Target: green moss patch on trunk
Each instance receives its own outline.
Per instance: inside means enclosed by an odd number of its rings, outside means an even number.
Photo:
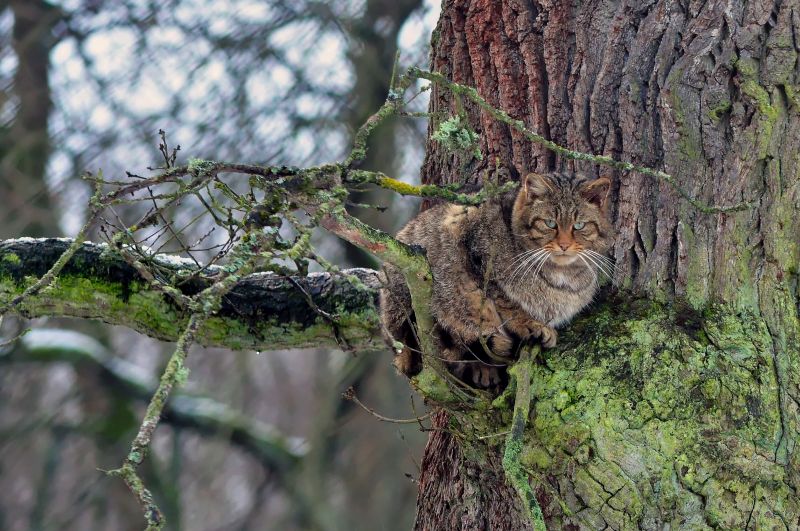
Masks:
[[[777,454],[783,435],[780,402],[772,352],[772,340],[764,322],[755,315],[717,305],[700,314],[687,305],[670,306],[639,300],[630,302],[616,301],[599,306],[564,332],[558,349],[545,352],[534,370],[532,388],[532,416],[522,460],[534,477],[549,478],[555,489],[539,489],[551,529],[559,529],[570,523],[581,528],[650,529],[669,521],[675,529],[705,529],[713,526],[728,529],[791,527],[800,517],[800,502],[792,491],[800,473],[792,464],[782,464]],[[567,516],[561,504],[573,514]]]

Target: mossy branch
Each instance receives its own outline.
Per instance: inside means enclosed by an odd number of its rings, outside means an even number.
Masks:
[[[108,476],[120,477],[135,496],[143,509],[145,519],[147,526],[145,531],[158,531],[164,528],[165,521],[162,512],[155,503],[151,492],[147,489],[133,466],[126,462],[122,467],[108,472]]]
[[[530,412],[532,363],[534,358],[541,351],[539,346],[523,349],[519,360],[508,370],[516,386],[516,390],[511,429],[506,440],[502,463],[507,478],[516,491],[520,498],[524,509],[536,531],[546,531],[543,514],[530,484],[530,480],[521,463],[520,458],[524,444],[524,434]]]
[[[334,317],[338,331],[351,347],[360,350],[373,349],[381,343],[377,309],[378,272],[366,269],[354,269],[333,273],[315,273],[290,279],[271,273],[262,273],[242,277],[232,289],[219,312],[201,327],[195,339],[198,344],[232,349],[270,350],[326,346],[337,349],[337,336],[332,325],[309,311],[309,303],[297,285],[310,294],[315,305]],[[166,341],[176,341],[187,325],[191,310],[179,306],[146,281],[137,270],[106,245],[83,242],[64,265],[57,281],[38,294],[26,296],[12,312],[31,318],[46,316],[99,319],[110,324],[122,325],[154,338]],[[24,239],[0,241],[0,305],[25,291],[33,279],[45,274],[74,242],[66,239]],[[175,276],[195,265],[189,260],[177,260],[169,256],[151,255],[150,259],[164,277]],[[220,267],[212,266],[180,287],[184,296],[204,289],[218,278]]]
[[[434,321],[430,306],[432,294],[432,277],[427,259],[419,248],[413,248],[349,215],[343,207],[337,207],[321,215],[320,225],[340,237],[398,268],[404,276],[410,291],[416,326],[416,330],[425,362],[423,371],[411,381],[427,398],[442,404],[465,401],[473,398],[471,391],[459,384],[436,356],[437,348],[432,336]]]
[[[391,177],[381,172],[351,168],[345,163],[335,163],[306,168],[278,165],[277,166],[233,163],[224,161],[196,160],[189,164],[172,168],[152,177],[131,182],[105,182],[120,187],[101,197],[99,203],[106,205],[126,203],[130,195],[148,188],[169,183],[178,184],[183,194],[204,186],[220,174],[237,174],[255,176],[261,179],[257,184],[262,188],[276,185],[290,193],[306,193],[318,190],[330,190],[341,185],[354,186],[370,184],[392,191],[401,195],[441,199],[458,204],[477,205],[496,195],[515,188],[519,183],[507,183],[501,187],[488,187],[476,193],[459,193],[453,185],[412,185]],[[189,182],[184,182],[185,177],[190,177]]]
[[[465,205],[478,205],[493,197],[495,197],[517,188],[520,184],[516,182],[507,182],[500,186],[495,186],[491,183],[485,183],[483,188],[477,193],[459,193],[456,188],[446,185],[442,186],[426,184],[420,185],[413,185],[390,177],[380,172],[376,172],[360,170],[350,170],[347,174],[349,182],[367,183],[376,185],[382,188],[393,191],[401,195],[428,198],[437,198],[453,203]]]

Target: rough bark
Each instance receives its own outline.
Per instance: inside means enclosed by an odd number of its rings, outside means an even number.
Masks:
[[[798,30],[800,10],[797,0],[721,1],[629,0],[549,1],[447,0],[433,38],[432,68],[457,82],[475,86],[483,97],[543,135],[570,148],[663,169],[694,197],[720,206],[750,200],[755,208],[740,213],[705,215],[690,206],[662,181],[562,160],[530,142],[465,101],[461,102],[473,128],[481,135],[483,161],[430,144],[422,175],[425,183],[480,182],[497,164],[508,169],[494,175],[502,181],[531,170],[547,171],[568,166],[591,174],[610,173],[614,179],[616,285],[621,289],[613,305],[597,305],[562,335],[561,348],[547,353],[533,381],[535,395],[526,460],[551,529],[800,528],[800,458],[796,444],[800,419],[800,359],[797,286],[800,259],[799,166]],[[417,529],[517,529],[509,512],[519,508],[493,481],[474,482],[475,469],[495,472],[501,461],[496,447],[440,431],[433,434],[426,453],[419,502]],[[430,110],[448,115],[459,107],[449,92],[434,88]]]
[[[221,310],[200,330],[199,343],[206,346],[217,346],[235,349],[271,350],[285,348],[307,348],[325,346],[366,350],[382,344],[376,310],[379,281],[377,272],[365,269],[349,269],[340,274],[318,273],[290,280],[277,275],[265,274],[252,275],[241,280],[225,298]],[[108,323],[123,325],[155,338],[170,341],[177,340],[190,316],[166,295],[151,286],[128,264],[104,245],[86,243],[74,256],[53,286],[21,303],[17,311],[27,317],[58,316],[98,319]],[[5,304],[48,270],[71,243],[68,239],[24,239],[0,241],[0,306]],[[194,262],[163,258],[154,259],[159,273],[167,276],[190,269]],[[186,295],[196,293],[208,286],[214,277],[215,268],[210,269],[180,286]],[[316,313],[315,308],[327,315]]]

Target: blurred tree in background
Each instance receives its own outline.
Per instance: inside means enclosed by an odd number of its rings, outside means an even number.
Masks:
[[[313,165],[342,157],[354,131],[385,99],[398,50],[402,65],[425,64],[435,8],[421,0],[316,1],[242,0],[222,3],[205,0],[70,1],[8,0],[0,2],[0,233],[2,237],[71,235],[82,222],[89,189],[76,177],[88,169],[118,176],[127,169],[159,164],[157,130],[167,130],[169,142],[182,145],[179,154],[271,164]],[[383,354],[355,356],[326,352],[233,353],[196,348],[185,409],[172,410],[156,437],[147,477],[174,529],[407,529],[414,515],[416,463],[423,439],[417,428],[380,423],[341,399],[339,394],[351,384],[368,403],[390,416],[412,415],[408,386],[393,375]],[[36,323],[37,330],[20,343],[0,349],[0,529],[140,529],[141,512],[122,485],[96,470],[113,467],[125,453],[148,395],[134,387],[159,373],[169,347],[120,328],[51,319]],[[414,180],[422,157],[425,123],[394,119],[375,132],[364,166]],[[394,231],[414,206],[406,202],[395,216],[375,216],[376,209],[353,206],[353,211],[372,225]],[[367,255],[331,239],[317,247],[344,264],[369,265]],[[208,230],[189,206],[176,205],[170,215],[194,237],[205,238]],[[375,193],[353,195],[359,203],[389,206],[390,196]],[[281,451],[268,451],[241,434],[259,435]],[[25,325],[8,317],[2,330],[12,333]],[[152,246],[176,246],[174,239],[157,237]],[[184,500],[203,500],[184,512]]]

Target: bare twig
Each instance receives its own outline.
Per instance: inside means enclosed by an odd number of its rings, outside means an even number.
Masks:
[[[399,424],[413,424],[418,423],[422,427],[421,421],[429,418],[430,414],[428,413],[420,417],[416,417],[409,419],[397,419],[386,417],[378,413],[361,402],[356,395],[355,390],[351,385],[342,395],[343,399],[353,402],[377,419],[384,422]]]

